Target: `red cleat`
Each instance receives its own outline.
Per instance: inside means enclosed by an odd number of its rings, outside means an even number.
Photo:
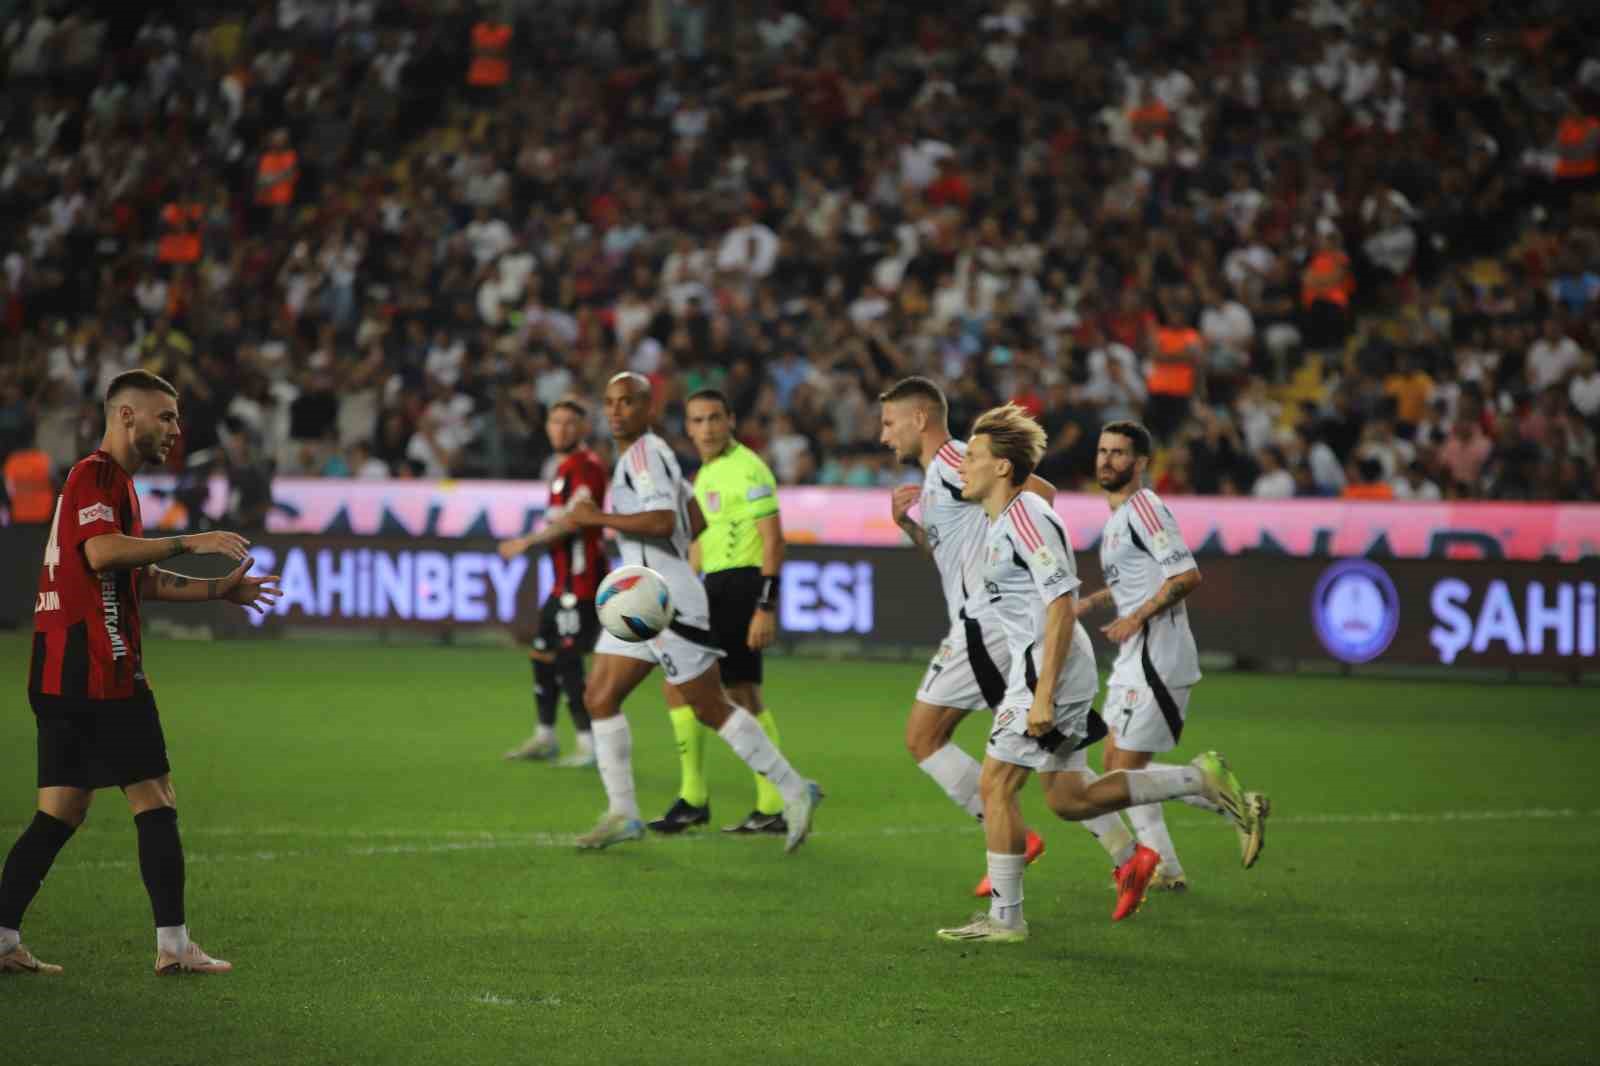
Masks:
[[[1045,841],[1031,829],[1026,831],[1025,858],[1027,864],[1031,865],[1043,854],[1046,849]],[[989,877],[986,873],[973,891],[974,897],[987,898],[992,895],[992,886]]]
[[[1118,897],[1112,916],[1112,922],[1120,921],[1136,912],[1144,901],[1148,888],[1160,862],[1160,854],[1140,843],[1128,861],[1116,869],[1115,876],[1118,892]]]

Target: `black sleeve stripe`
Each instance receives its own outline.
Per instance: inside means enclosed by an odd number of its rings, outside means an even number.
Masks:
[[[939,480],[946,490],[949,491],[955,501],[960,502],[965,502],[962,495],[962,491],[961,487],[953,484],[941,477]]]
[[[629,491],[631,492],[635,491],[631,475],[628,471],[624,470],[623,477],[624,483]]]
[[[1128,527],[1130,538],[1137,548],[1154,558],[1154,554],[1145,544],[1139,536],[1134,523],[1130,520]]]
[[[1063,527],[1053,512],[1046,512],[1042,518],[1042,523],[1055,533],[1060,543],[1063,553],[1070,553],[1069,543]]]

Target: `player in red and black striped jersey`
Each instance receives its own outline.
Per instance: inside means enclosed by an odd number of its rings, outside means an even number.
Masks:
[[[192,601],[222,599],[260,611],[278,599],[278,577],[248,577],[247,541],[234,533],[218,531],[167,538],[145,538],[132,475],[145,464],[162,462],[180,435],[176,390],[162,378],[144,371],[130,371],[112,380],[106,394],[106,432],[99,449],[72,468],[57,504],[41,570],[28,689],[37,727],[38,803],[34,819],[10,851],[0,877],[0,973],[59,973],[62,968],[39,962],[20,942],[20,921],[58,853],[85,818],[96,788],[121,787],[135,817],[141,870],[157,925],[156,973],[225,972],[232,966],[209,956],[189,939],[184,914],[184,864],[168,760],[157,708],[143,666],[140,632],[140,598]],[[157,568],[155,563],[186,553],[225,555],[239,564],[224,577],[198,580]]]
[[[577,399],[564,399],[551,406],[545,429],[559,462],[550,486],[547,524],[535,533],[501,542],[500,554],[508,559],[541,545],[548,547],[555,574],[551,594],[542,606],[540,626],[528,655],[532,663],[537,719],[534,733],[524,744],[505,753],[507,759],[558,759],[559,751],[555,730],[557,705],[564,691],[576,733],[577,752],[558,764],[565,766],[594,766],[593,741],[584,697],[585,679],[583,657],[593,649],[599,628],[594,599],[609,568],[600,528],[576,530],[562,521],[568,508],[578,500],[604,501],[609,476],[599,456],[584,444],[589,432],[588,411]]]

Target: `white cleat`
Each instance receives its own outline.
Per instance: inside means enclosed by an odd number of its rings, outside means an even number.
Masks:
[[[987,912],[977,912],[965,926],[939,929],[936,935],[942,940],[960,942],[1020,943],[1027,940],[1029,933],[1026,921],[1020,921],[1014,925],[1003,923],[995,919]]]
[[[824,794],[817,782],[809,781],[801,798],[793,803],[786,803],[783,814],[787,825],[785,852],[790,853],[796,851],[809,835],[816,809],[824,799]]]
[[[622,842],[641,840],[645,835],[645,828],[642,820],[621,814],[605,814],[591,831],[576,838],[577,848],[585,850],[600,850]]]
[[[510,760],[546,761],[556,759],[560,753],[559,743],[554,738],[540,739],[531,736],[525,743],[504,753],[503,759]]]
[[[556,760],[555,765],[560,768],[577,769],[597,767],[597,759],[593,750],[583,751],[581,750],[573,754]]]
[[[221,974],[231,972],[232,963],[211,957],[192,940],[182,953],[175,955],[159,950],[155,961],[155,973],[159,976],[166,976],[190,973],[197,974]]]

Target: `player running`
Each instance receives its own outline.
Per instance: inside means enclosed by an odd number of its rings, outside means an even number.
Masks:
[[[210,956],[189,937],[185,912],[185,869],[169,763],[158,710],[142,664],[141,602],[144,598],[179,601],[222,599],[262,612],[279,598],[278,577],[248,577],[247,540],[232,532],[216,531],[150,540],[144,537],[138,497],[131,476],[147,463],[161,464],[180,435],[176,388],[155,374],[133,369],[112,379],[105,397],[106,430],[99,449],[72,467],[56,505],[39,583],[28,691],[37,726],[37,811],[11,850],[0,875],[0,973],[60,974],[62,967],[38,961],[20,941],[21,920],[62,848],[85,819],[97,788],[121,788],[134,817],[141,874],[152,905],[157,943],[155,973],[227,973],[232,964]],[[223,578],[194,579],[157,568],[154,564],[187,553],[225,555],[239,564]]]
[[[1008,405],[984,413],[974,425],[963,467],[965,498],[981,503],[990,521],[977,580],[1005,634],[1012,661],[1006,692],[997,708],[980,782],[992,893],[989,912],[976,914],[966,926],[938,930],[940,938],[961,941],[1021,942],[1029,933],[1023,913],[1024,833],[1018,796],[1030,773],[1041,773],[1048,806],[1063,819],[1078,821],[1107,816],[1131,806],[1202,793],[1247,825],[1251,817],[1236,779],[1216,752],[1202,755],[1189,767],[1114,772],[1099,778],[1089,769],[1083,749],[1103,726],[1090,711],[1099,683],[1089,636],[1077,619],[1075,558],[1062,523],[1043,498],[1027,490],[1026,482],[1046,447],[1044,430],[1020,407]],[[1158,853],[1130,839],[1116,858],[1118,898],[1111,920],[1120,921],[1137,910],[1159,862]]]
[[[537,720],[534,734],[522,745],[505,753],[507,759],[557,760],[560,750],[555,731],[557,706],[564,691],[575,731],[576,753],[557,763],[568,768],[596,765],[590,721],[584,702],[584,656],[592,651],[600,629],[594,600],[600,583],[608,571],[601,530],[595,526],[580,533],[563,519],[568,506],[579,499],[598,501],[605,498],[607,474],[600,457],[585,444],[589,431],[588,409],[578,400],[569,398],[553,403],[546,421],[546,433],[559,463],[550,487],[546,526],[535,532],[499,543],[498,550],[508,560],[539,546],[548,546],[554,572],[554,585],[541,610],[540,626],[529,653],[533,671]]]
[[[629,724],[621,709],[622,703],[658,663],[703,724],[717,731],[747,766],[770,780],[784,798],[787,851],[794,851],[808,837],[815,809],[823,797],[819,787],[793,769],[748,711],[727,701],[717,662],[722,656],[710,631],[706,591],[688,564],[688,547],[702,522],[691,517],[699,512],[670,447],[649,429],[652,401],[649,381],[637,373],[624,372],[612,377],[605,390],[606,411],[619,452],[611,483],[611,511],[602,513],[593,501],[574,501],[566,517],[578,529],[609,527],[617,532],[624,564],[652,567],[666,580],[677,615],[671,627],[649,642],[629,643],[602,631],[585,695],[592,718],[598,767],[608,798],[608,810],[592,831],[577,838],[579,848],[602,848],[645,835],[635,795]]]
[[[1174,750],[1181,736],[1193,686],[1202,678],[1184,599],[1201,583],[1200,571],[1168,507],[1142,483],[1152,452],[1149,432],[1137,422],[1120,421],[1105,425],[1098,441],[1096,475],[1111,510],[1100,540],[1100,558],[1107,586],[1080,601],[1081,613],[1111,604],[1119,617],[1101,631],[1119,646],[1102,711],[1110,732],[1102,762],[1105,770],[1142,770],[1151,765],[1153,755]],[[1158,803],[1128,808],[1127,817],[1138,837],[1161,854],[1161,862],[1151,888],[1184,891],[1188,883]],[[1250,831],[1239,828],[1243,867],[1253,866],[1264,845],[1264,827],[1270,808],[1267,796],[1252,791],[1244,796],[1250,815]],[[1228,813],[1201,795],[1182,797],[1186,803],[1221,814]]]
[[[753,714],[775,747],[781,743],[773,713],[764,706],[761,687],[763,673],[762,652],[775,638],[778,586],[784,551],[775,479],[761,456],[733,439],[733,418],[727,397],[716,389],[702,389],[685,400],[686,427],[702,461],[692,491],[707,526],[691,547],[691,563],[704,573],[713,636],[725,655],[719,669],[730,700]],[[663,817],[648,824],[653,831],[670,834],[710,822],[709,789],[704,776],[704,730],[677,687],[665,685],[671,722],[680,753],[681,785],[677,799]],[[724,827],[724,832],[787,834],[782,797],[767,779],[757,773],[755,809],[741,822]]]
[[[908,377],[880,395],[882,424],[880,439],[901,462],[917,462],[925,471],[923,486],[906,485],[895,489],[891,500],[894,522],[936,563],[949,616],[950,629],[925,673],[906,722],[906,746],[912,757],[958,807],[977,820],[984,817],[979,791],[979,763],[952,741],[958,725],[972,709],[996,707],[1005,692],[1010,659],[1004,633],[981,597],[969,612],[968,597],[980,584],[977,576],[987,524],[981,506],[962,497],[962,461],[968,444],[952,438],[948,428],[948,404],[942,391],[926,377]],[[1026,860],[1032,864],[1046,849],[1041,836],[1026,830]],[[1049,501],[1055,489],[1037,476],[1028,478],[1028,489]],[[980,897],[990,894],[989,878],[985,875],[973,892]],[[921,524],[908,516],[912,507],[920,507]]]

